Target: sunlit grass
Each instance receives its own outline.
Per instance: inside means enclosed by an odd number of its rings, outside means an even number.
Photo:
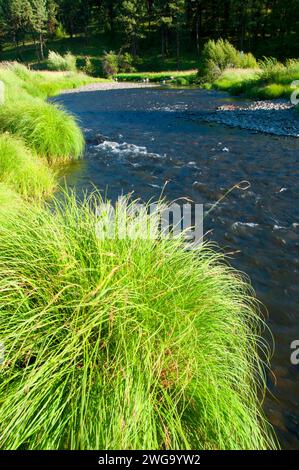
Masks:
[[[19,208],[22,202],[22,199],[20,195],[4,184],[4,183],[0,182],[0,213],[4,214],[4,218],[8,211],[9,212],[11,213]]]
[[[231,94],[238,95],[242,94],[247,98],[265,99],[290,98],[291,94],[293,90],[292,85],[293,81],[299,80],[299,60],[290,60],[284,65],[272,59],[265,59],[260,64],[260,69],[226,69],[221,75],[212,85],[216,89],[230,92]]]
[[[0,137],[0,181],[13,190],[26,197],[33,197],[37,198],[51,194],[55,186],[55,180],[54,175],[50,168],[35,155],[30,152],[22,141],[8,134],[2,134]]]
[[[37,154],[46,159],[52,163],[63,162],[71,159],[75,159],[81,156],[84,148],[84,137],[74,117],[70,115],[56,105],[34,100],[33,101],[4,105],[0,107],[0,130],[4,131],[8,131],[24,139],[29,147],[33,149]]]
[[[97,81],[104,81],[90,77],[82,73],[62,72],[51,72],[43,71],[37,72],[31,71],[25,66],[16,62],[2,65],[0,67],[0,78],[5,84],[5,94],[7,102],[13,102],[26,99],[37,98],[45,99],[51,96],[56,95],[63,90],[70,89],[96,82]]]
[[[97,238],[95,227],[98,221],[93,208],[102,202],[96,195],[80,204],[73,195],[66,196],[62,202],[52,201],[50,209],[23,204],[17,215],[0,211],[0,305],[0,339],[5,345],[5,361],[1,368],[0,395],[0,448],[12,449],[262,449],[275,447],[275,439],[262,414],[258,389],[264,390],[264,377],[258,353],[262,323],[250,286],[208,246],[192,251],[186,250],[180,239],[143,240]]]

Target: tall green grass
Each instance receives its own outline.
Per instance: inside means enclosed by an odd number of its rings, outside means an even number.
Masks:
[[[9,210],[12,214],[13,210],[18,210],[22,202],[22,199],[20,195],[4,184],[4,183],[0,182],[0,216],[1,218],[1,213],[5,215]]]
[[[81,130],[77,124],[75,118],[56,105],[47,103],[40,101],[24,102],[5,105],[0,107],[0,128],[1,132],[8,131],[24,139],[29,147],[41,156],[47,158],[50,163],[57,163],[79,158],[82,154],[84,147],[84,138]]]
[[[55,165],[79,158],[82,154],[84,149],[84,138],[76,119],[57,105],[44,102],[47,97],[55,95],[64,88],[70,88],[89,83],[95,80],[83,74],[74,74],[33,72],[23,65],[18,63],[1,63],[0,68],[0,80],[4,81],[5,104],[0,106],[0,152],[0,182],[14,189],[26,197],[35,197],[43,195],[48,195],[55,186],[54,176],[47,164]],[[36,156],[41,157],[45,160],[43,164]],[[7,132],[11,135],[2,135]]]
[[[19,139],[14,138],[8,134],[0,135],[0,181],[17,192],[26,197],[38,197],[50,194],[53,190],[55,186],[55,182],[54,175],[48,166],[29,151],[23,142]]]
[[[99,79],[92,78],[82,73],[71,73],[37,72],[31,71],[25,66],[16,62],[11,63],[4,63],[0,64],[0,79],[5,83],[6,101],[13,101],[28,100],[34,98],[39,98],[44,99],[56,95],[64,89],[71,89],[97,81]]]
[[[53,202],[50,208],[23,204],[17,215],[0,213],[0,338],[5,348],[5,360],[1,367],[0,396],[0,447],[6,449],[260,449],[276,447],[275,439],[262,414],[259,400],[258,384],[264,388],[264,378],[258,352],[262,324],[251,289],[241,276],[224,263],[222,257],[206,246],[194,251],[187,251],[179,238],[155,240],[143,239],[97,238],[95,228],[98,221],[93,208],[102,202],[97,195],[78,204],[75,195],[66,195],[65,200]],[[143,221],[130,219],[132,229],[149,220],[145,214]]]
[[[293,91],[292,82],[299,80],[299,60],[290,60],[283,64],[272,58],[264,58],[264,60],[260,61],[258,69],[247,69],[243,70],[237,69],[228,69],[223,72],[219,78],[212,83],[212,86],[217,89],[224,90],[236,95],[242,94],[249,98],[266,99],[287,98],[289,99]]]

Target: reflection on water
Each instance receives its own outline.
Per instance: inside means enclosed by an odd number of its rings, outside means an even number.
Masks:
[[[249,275],[260,299],[267,307],[269,312],[269,325],[274,335],[276,347],[272,365],[276,378],[269,374],[269,386],[273,396],[267,396],[265,407],[269,419],[275,426],[284,448],[299,448],[299,386],[298,377],[299,367],[290,364],[290,343],[299,337],[298,307],[299,293],[299,214],[298,195],[299,189],[298,140],[251,133],[214,124],[206,124],[197,119],[197,114],[227,100],[227,96],[199,90],[178,90],[134,89],[64,95],[56,99],[77,115],[81,121],[88,142],[85,161],[71,165],[67,177],[67,183],[80,189],[92,188],[94,184],[114,200],[122,193],[134,192],[136,196],[146,200],[159,197],[167,180],[165,194],[169,200],[188,196],[198,203],[204,203],[206,211],[233,186],[244,179],[251,184],[247,191],[236,190],[230,193],[213,211],[206,219],[205,228],[212,240],[216,240],[227,253],[231,253],[231,263]]]

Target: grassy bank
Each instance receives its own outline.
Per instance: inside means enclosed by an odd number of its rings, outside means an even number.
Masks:
[[[265,66],[258,69],[247,69],[243,70],[229,69],[223,72],[223,74],[216,80],[210,86],[216,89],[226,91],[234,95],[243,95],[248,98],[261,99],[270,99],[285,98],[289,99],[294,89],[291,85],[293,81],[299,80],[299,61],[293,61],[285,65],[280,64]]]
[[[289,59],[284,63],[279,62],[274,58],[264,58],[258,61],[252,54],[245,54],[237,50],[233,45],[226,41],[220,39],[217,41],[208,41],[203,48],[199,70],[197,79],[198,83],[206,88],[213,88],[229,92],[234,95],[242,95],[248,98],[264,99],[289,98],[294,90],[292,83],[299,80],[299,59]]]
[[[101,202],[97,196],[80,204],[71,194],[62,202],[52,202],[51,208],[23,204],[17,213],[0,209],[0,297],[1,303],[0,336],[5,345],[6,359],[1,367],[0,400],[0,448],[12,449],[260,449],[276,447],[273,435],[262,415],[258,398],[258,385],[265,387],[257,346],[262,325],[250,288],[238,274],[224,264],[222,259],[207,247],[187,252],[179,239],[144,240],[97,238],[95,228],[97,221],[93,208]],[[130,218],[131,230],[140,229],[140,219]],[[143,224],[149,221],[145,214]]]
[[[84,141],[82,133],[76,119],[67,112],[56,105],[45,102],[45,99],[58,93],[62,90],[72,88],[93,82],[96,80],[83,74],[73,73],[64,73],[36,72],[30,71],[23,65],[16,63],[6,63],[0,65],[0,79],[4,84],[4,103],[0,107],[0,181],[26,198],[32,198],[49,196],[55,187],[55,171],[51,168],[67,161],[81,156],[84,148]]]

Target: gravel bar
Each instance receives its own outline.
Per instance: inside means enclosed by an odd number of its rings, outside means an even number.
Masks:
[[[237,127],[254,131],[264,133],[280,136],[286,136],[299,137],[299,115],[296,113],[294,105],[286,100],[277,100],[275,101],[259,101],[243,105],[235,104],[231,104],[220,106],[213,110],[201,114],[200,118],[207,122],[213,122],[227,125],[233,127]]]
[[[108,81],[106,82],[94,83],[76,88],[72,89],[65,90],[60,93],[61,95],[64,94],[78,93],[87,92],[101,91],[118,90],[126,89],[143,88],[153,88],[159,85],[145,83],[131,82],[118,82]]]

